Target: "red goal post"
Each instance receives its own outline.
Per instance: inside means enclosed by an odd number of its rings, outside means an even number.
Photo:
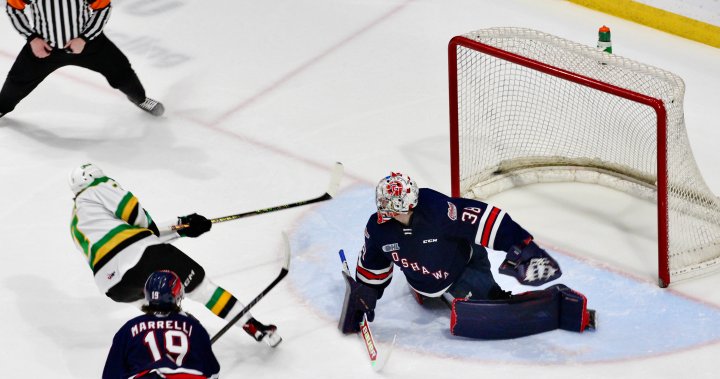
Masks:
[[[544,182],[580,182],[604,185],[657,203],[658,233],[658,273],[660,286],[665,287],[672,282],[704,274],[720,267],[720,202],[705,183],[694,160],[684,124],[683,107],[684,85],[682,79],[670,72],[538,31],[519,28],[490,28],[476,31],[452,38],[448,48],[452,196],[484,198],[513,187]]]

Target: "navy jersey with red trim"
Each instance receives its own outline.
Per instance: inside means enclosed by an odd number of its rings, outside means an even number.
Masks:
[[[219,374],[220,366],[212,350],[209,335],[202,325],[192,316],[184,312],[172,312],[168,314],[145,314],[132,319],[123,325],[115,335],[105,364],[102,379],[127,378],[154,370],[165,375],[169,378],[175,376],[185,378],[216,378]]]
[[[393,219],[379,224],[375,213],[368,220],[365,231],[365,242],[358,260],[356,271],[357,280],[382,291],[389,283],[392,277],[393,264],[398,266],[413,289],[426,296],[437,297],[447,290],[462,273],[473,252],[484,254],[483,249],[472,247],[479,245],[495,250],[508,251],[512,245],[519,245],[533,237],[501,209],[477,200],[450,197],[428,188],[420,188],[418,202],[414,209],[408,227]]]

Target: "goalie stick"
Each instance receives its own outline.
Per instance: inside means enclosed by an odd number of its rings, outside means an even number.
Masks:
[[[216,223],[234,220],[238,219],[287,209],[311,204],[332,199],[336,194],[343,174],[344,168],[342,163],[336,162],[333,168],[329,185],[327,191],[322,195],[315,198],[277,206],[269,208],[262,209],[231,215],[210,219],[211,223]],[[189,227],[187,224],[170,225],[170,230],[175,231]]]
[[[360,332],[358,334],[364,343],[373,369],[378,372],[384,367],[392,352],[392,350],[395,344],[397,335],[394,335],[389,349],[388,349],[386,354],[380,355],[369,325],[366,314],[364,314],[363,319],[360,323]],[[352,279],[343,249],[339,250],[339,254],[343,267],[343,271]]]
[[[218,339],[241,319],[254,306],[282,280],[287,274],[289,270],[290,258],[290,247],[287,235],[283,232],[283,242],[284,246],[283,251],[283,265],[281,271],[272,283],[271,283],[252,300],[218,332],[211,338],[211,344],[215,343]]]

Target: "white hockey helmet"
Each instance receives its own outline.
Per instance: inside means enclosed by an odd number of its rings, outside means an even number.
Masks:
[[[73,193],[76,195],[89,186],[94,180],[105,176],[102,170],[97,166],[91,163],[87,163],[73,169],[70,173],[68,178],[70,187]]]
[[[376,203],[378,211],[378,223],[382,223],[399,214],[406,214],[418,205],[418,187],[415,181],[408,176],[398,173],[392,172],[392,174],[380,180],[376,188]]]

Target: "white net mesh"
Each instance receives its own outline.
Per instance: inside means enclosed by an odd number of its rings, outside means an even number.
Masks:
[[[679,77],[669,72],[537,31],[517,28],[493,28],[468,33],[462,37],[578,75],[580,84],[538,70],[537,66],[529,68],[462,45],[456,46],[457,103],[460,192],[462,196],[483,198],[512,187],[532,183],[558,181],[578,181],[602,184],[648,199],[657,200],[659,176],[666,175],[668,224],[659,226],[658,232],[668,236],[668,252],[661,251],[660,258],[667,260],[672,282],[706,272],[720,264],[720,203],[706,185],[695,163],[684,126],[683,111],[684,84]],[[654,108],[636,101],[643,96],[661,100],[667,112],[666,143],[666,173],[658,171],[658,131],[658,117]],[[588,78],[634,92],[636,96],[627,98],[597,89]]]

